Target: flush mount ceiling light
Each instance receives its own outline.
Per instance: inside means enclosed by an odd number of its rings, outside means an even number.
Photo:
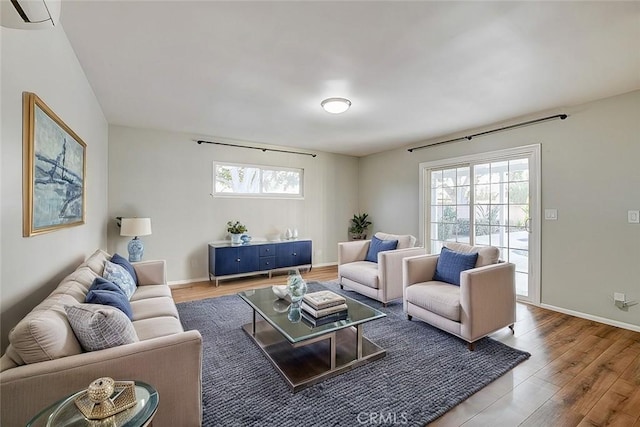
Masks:
[[[348,110],[351,105],[351,101],[345,98],[335,97],[333,98],[328,98],[322,101],[321,104],[322,108],[329,113],[335,114],[339,114],[344,112]]]

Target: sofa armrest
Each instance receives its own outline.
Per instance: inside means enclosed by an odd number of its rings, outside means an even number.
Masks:
[[[150,260],[148,261],[144,261],[132,263],[138,279],[138,286],[166,284],[167,283],[166,276],[166,264],[165,260]]]
[[[355,241],[343,242],[338,242],[338,265],[346,264],[357,261],[364,261],[366,257],[369,247],[371,240],[353,240]]]
[[[179,425],[202,425],[201,391],[202,339],[198,331],[194,330],[103,350],[75,355],[49,361],[25,365],[6,370],[0,374],[0,391],[3,409],[0,415],[0,424],[7,426],[24,425],[41,410],[60,399],[74,392],[84,389],[95,379],[106,376],[119,380],[138,380],[148,383],[158,390],[160,402],[153,424],[157,427]]]
[[[433,280],[437,263],[440,254],[429,254],[423,255],[408,257],[403,259],[403,265],[402,269],[403,273],[403,288],[404,288],[417,283],[427,282]]]
[[[432,280],[434,276],[439,254],[423,254],[417,256],[407,257],[402,260],[403,307],[404,312],[407,313],[407,307],[406,288],[414,284],[426,282]]]
[[[380,252],[378,254],[378,278],[383,292],[382,301],[385,302],[403,297],[403,258],[410,257],[426,254],[425,248],[419,247],[413,247],[411,248],[400,249]]]
[[[461,310],[461,335],[466,339],[471,342],[496,330],[514,323],[515,319],[516,298],[515,291],[515,265],[511,263],[498,263],[461,272],[460,298]]]

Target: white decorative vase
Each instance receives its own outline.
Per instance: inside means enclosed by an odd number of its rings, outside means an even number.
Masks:
[[[298,229],[296,228],[294,228],[292,233],[292,237],[293,239],[297,239],[298,237]]]
[[[234,234],[236,233],[231,233],[231,243],[234,244],[241,244],[242,242],[241,238],[243,234],[241,233]]]
[[[292,238],[292,232],[290,228],[287,228],[285,234],[285,239],[289,240],[290,239]]]

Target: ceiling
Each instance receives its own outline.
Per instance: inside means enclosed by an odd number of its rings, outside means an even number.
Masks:
[[[183,132],[219,141],[266,144],[362,156],[549,109],[569,106],[640,89],[640,2],[428,2],[300,1],[296,2],[142,1],[63,1],[61,22],[110,124]],[[350,98],[352,109],[338,116],[324,112],[319,105],[322,99],[337,96]]]

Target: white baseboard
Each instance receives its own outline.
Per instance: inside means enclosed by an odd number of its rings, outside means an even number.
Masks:
[[[198,282],[209,281],[209,277],[205,277],[201,278],[190,279],[184,280],[170,281],[169,280],[167,284],[171,287],[189,284],[191,283]]]
[[[312,266],[313,268],[320,267],[336,266],[339,264],[336,262],[328,262],[330,263],[326,263],[316,264]]]
[[[171,287],[177,287],[182,285],[186,285],[192,283],[198,282],[209,281],[209,277],[201,277],[203,278],[188,279],[184,280],[168,281],[168,285]],[[325,263],[313,265],[312,268],[322,267],[335,266],[337,265],[337,262],[332,262],[328,263]]]
[[[605,318],[571,310],[546,304],[540,304],[539,306],[543,308],[581,318],[594,321],[612,326],[630,330],[640,332],[640,326]]]

